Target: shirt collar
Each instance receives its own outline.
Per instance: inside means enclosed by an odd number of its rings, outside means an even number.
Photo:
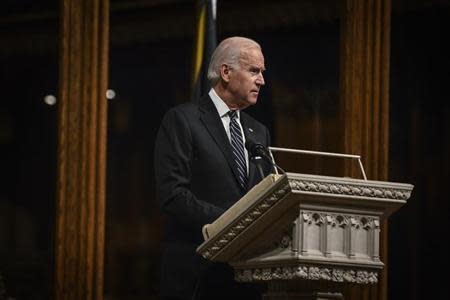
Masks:
[[[228,114],[228,113],[230,110],[226,103],[221,99],[214,89],[212,87],[208,94],[212,100],[221,118]],[[237,117],[239,120],[240,116],[240,112],[241,111],[237,110]]]

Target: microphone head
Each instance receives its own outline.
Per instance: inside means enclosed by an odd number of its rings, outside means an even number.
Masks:
[[[265,147],[260,143],[255,142],[250,139],[247,139],[245,143],[245,146],[248,151],[251,155],[252,156],[259,156],[261,155],[261,151],[264,152],[265,152]]]

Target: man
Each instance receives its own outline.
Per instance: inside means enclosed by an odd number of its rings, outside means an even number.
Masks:
[[[244,146],[246,139],[269,146],[269,133],[266,127],[241,110],[256,103],[261,87],[265,84],[263,74],[265,67],[261,47],[255,41],[241,37],[231,37],[221,42],[213,53],[207,74],[213,89],[197,103],[188,103],[180,105],[168,111],[163,120],[158,133],[155,150],[155,173],[162,211],[167,215],[165,238],[165,251],[163,255],[161,281],[161,294],[164,299],[228,299],[244,296],[248,299],[260,299],[259,287],[250,284],[236,283],[233,279],[233,271],[228,265],[209,262],[198,255],[195,250],[203,241],[201,230],[203,225],[211,223],[244,195],[252,187],[262,179]],[[265,165],[265,174],[269,173],[270,167]]]

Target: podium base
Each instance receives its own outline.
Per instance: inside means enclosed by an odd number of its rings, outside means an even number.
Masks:
[[[324,293],[320,292],[306,293],[290,293],[292,292],[284,293],[269,293],[271,292],[264,294],[262,299],[265,300],[343,300],[344,298],[342,294],[340,293]]]
[[[273,281],[268,284],[268,291],[263,295],[262,300],[344,300],[344,296],[338,286],[316,282],[292,281]]]

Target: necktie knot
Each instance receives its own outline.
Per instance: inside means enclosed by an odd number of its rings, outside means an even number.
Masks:
[[[237,110],[230,110],[228,113],[231,121],[232,120],[233,120],[237,118]]]

